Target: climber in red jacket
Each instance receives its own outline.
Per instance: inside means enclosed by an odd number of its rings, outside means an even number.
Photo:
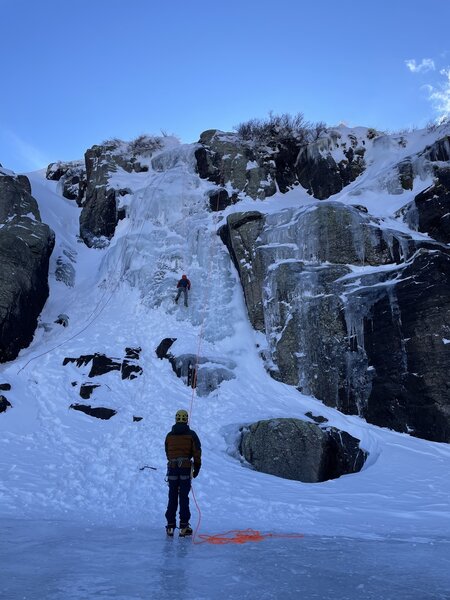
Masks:
[[[185,274],[183,274],[181,279],[178,281],[177,285],[178,291],[175,299],[175,303],[177,303],[180,297],[181,293],[185,294],[184,295],[184,303],[185,307],[188,307],[188,292],[190,289],[191,285],[190,281]]]

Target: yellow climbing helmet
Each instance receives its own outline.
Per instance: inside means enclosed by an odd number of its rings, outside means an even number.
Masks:
[[[176,423],[187,423],[188,421],[188,412],[185,410],[178,410],[175,416],[175,419]]]

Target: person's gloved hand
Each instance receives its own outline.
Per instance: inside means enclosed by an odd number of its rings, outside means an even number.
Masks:
[[[194,477],[192,478],[196,478],[198,476],[200,469],[200,467],[196,468],[197,467],[194,467],[192,476]]]

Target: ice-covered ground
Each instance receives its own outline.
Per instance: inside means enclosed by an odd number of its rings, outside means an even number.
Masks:
[[[216,233],[223,217],[205,212],[207,182],[201,181],[192,169],[192,148],[180,146],[160,158],[161,171],[121,176],[132,190],[129,218],[120,223],[110,248],[94,251],[77,242],[79,208],[56,193],[56,184],[35,173],[32,177],[33,192],[39,203],[43,219],[56,231],[56,248],[52,258],[51,293],[40,322],[54,325],[50,330],[39,328],[32,344],[14,362],[0,365],[0,379],[13,385],[7,395],[13,407],[0,416],[0,516],[2,520],[0,593],[6,598],[174,598],[184,578],[191,598],[277,597],[334,598],[444,598],[450,596],[447,576],[450,529],[450,445],[429,442],[370,425],[360,418],[344,415],[267,376],[255,346],[262,340],[249,324],[239,282],[227,252]],[[236,362],[235,377],[207,397],[194,397],[191,424],[203,441],[203,468],[194,485],[202,516],[199,532],[214,533],[250,527],[264,531],[305,533],[301,540],[271,540],[243,547],[196,546],[187,541],[162,539],[166,498],[164,440],[178,408],[191,408],[191,390],[176,377],[167,361],[156,358],[155,349],[164,337],[176,337],[176,352],[197,352],[202,328],[201,355]],[[271,417],[302,417],[308,411],[328,417],[330,423],[359,438],[370,457],[361,473],[318,484],[289,481],[253,471],[236,459],[235,440],[240,425]],[[101,385],[87,403],[113,408],[119,412],[107,422],[69,409],[70,403],[79,402],[79,384],[88,380],[89,367],[62,366],[64,357],[99,352],[121,359],[128,346],[141,346],[142,377],[124,382],[116,371],[93,380]],[[263,202],[245,202],[229,210],[255,209],[273,211],[283,206],[312,203],[304,191],[296,189],[292,193]],[[72,289],[54,278],[57,257],[68,253],[75,257],[76,283]],[[175,283],[184,271],[193,282],[189,309],[173,304]],[[59,312],[70,315],[69,329],[52,324]],[[378,209],[387,219],[400,202],[396,195],[390,208]],[[145,464],[158,470],[139,470]],[[193,508],[193,526],[199,517]]]
[[[256,544],[213,546],[208,544],[194,545],[187,539],[161,539],[160,531],[146,527],[80,527],[52,521],[0,522],[2,536],[0,542],[0,562],[1,566],[0,597],[10,600],[148,600],[251,600],[257,599],[382,600],[448,600],[450,592],[450,544],[448,539],[423,540],[406,540],[394,537],[376,541],[342,537],[307,536],[303,539],[285,540],[270,540]]]

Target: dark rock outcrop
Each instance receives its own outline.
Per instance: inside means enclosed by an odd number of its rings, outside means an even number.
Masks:
[[[347,433],[334,428],[321,429],[318,425],[295,419],[282,418],[256,422],[243,430],[239,447],[240,453],[256,470],[283,478],[310,483],[320,482],[334,479],[346,474],[355,473],[361,470],[368,454],[360,448],[358,440]]]
[[[113,371],[120,371],[122,379],[134,379],[143,372],[142,367],[137,362],[136,355],[139,359],[140,348],[126,348],[126,355],[123,361],[118,362],[120,359],[111,358],[102,353],[98,353],[87,355],[83,355],[79,357],[66,357],[63,361],[63,366],[74,362],[78,368],[85,366],[92,362],[88,377],[90,378],[97,377]]]
[[[158,358],[161,359],[168,358],[168,351],[173,344],[176,340],[176,338],[164,338],[160,343],[155,351]]]
[[[99,419],[108,420],[118,412],[110,408],[100,407],[93,407],[89,405],[77,404],[71,404],[69,408],[75,410],[80,411],[88,415]]]
[[[118,142],[113,142],[94,146],[85,152],[86,178],[86,189],[83,207],[80,217],[80,236],[89,247],[105,247],[114,234],[118,222],[120,218],[119,209],[119,197],[128,193],[129,189],[120,189],[110,183],[110,177],[120,169],[129,173],[147,171],[148,167],[140,162],[134,152],[130,149],[130,145]]]
[[[125,358],[131,360],[139,360],[142,349],[141,347],[126,347],[125,350]]]
[[[434,184],[416,196],[412,203],[409,204],[403,212],[405,220],[411,227],[420,231],[428,234],[435,239],[441,242],[450,244],[450,167],[435,168],[435,180]]]
[[[399,179],[402,190],[412,190],[414,183],[414,171],[413,166],[411,160],[407,159],[398,164]]]
[[[202,133],[195,154],[199,176],[221,186],[230,184],[234,191],[235,197],[241,192],[253,198],[263,199],[273,195],[276,191],[274,176],[276,170],[271,151],[267,147],[261,148],[256,147],[254,143],[243,141],[236,133],[224,132],[217,130],[209,130]],[[218,205],[216,196],[215,203],[211,202],[211,207]],[[226,201],[222,190],[222,196],[221,200]]]
[[[112,371],[121,371],[121,363],[116,360],[109,357],[104,354],[98,353],[90,355],[83,355],[77,358],[66,357],[63,361],[63,367],[69,363],[75,363],[77,367],[85,366],[92,362],[91,368],[88,377],[91,378],[96,376],[100,376]]]
[[[148,171],[148,166],[141,161],[140,156],[150,156],[152,152],[161,146],[159,138],[152,138],[145,136],[141,136],[137,140],[127,143],[115,139],[100,145],[95,145],[86,151],[84,161],[60,162],[52,163],[48,166],[46,175],[47,179],[58,181],[59,188],[63,196],[76,202],[82,209],[80,217],[80,236],[89,247],[105,247],[114,234],[117,223],[127,215],[124,207],[120,205],[120,197],[131,192],[128,188],[120,188],[110,182],[111,176],[119,170],[138,173]]]
[[[450,162],[450,135],[446,135],[439,139],[430,146],[425,149],[424,154],[430,161],[435,162]]]
[[[264,331],[264,315],[262,303],[262,293],[261,282],[264,278],[263,266],[257,257],[257,240],[264,227],[264,218],[262,214],[256,211],[242,213],[235,213],[228,216],[226,225],[220,228],[219,233],[222,240],[227,247],[234,264],[241,278],[245,299],[251,322],[255,329]]]
[[[236,133],[208,130],[201,134],[198,147],[195,154],[199,176],[221,186],[231,185],[236,195],[241,193],[256,199],[263,199],[273,195],[278,189],[283,193],[300,184],[312,195],[319,199],[325,199],[341,190],[360,175],[365,170],[365,136],[359,138],[353,134],[331,129],[323,131],[318,140],[310,141],[296,137],[281,137],[274,132],[274,136],[264,141],[244,140]],[[220,191],[222,195],[220,199],[224,207],[233,201]]]
[[[84,201],[87,182],[86,173],[86,169],[83,161],[77,161],[65,162],[59,161],[51,164],[47,167],[46,177],[47,179],[59,182],[62,195],[69,200],[76,200],[78,206],[82,206]]]
[[[238,199],[238,194],[236,193],[229,195],[226,189],[220,188],[221,189],[211,191],[208,195],[209,199],[209,206],[211,211],[223,211],[226,207],[236,203]]]
[[[375,292],[369,289],[360,291],[362,304],[369,302],[370,308],[363,320],[364,350],[373,375],[370,392],[364,414],[370,422],[436,441],[450,441],[450,255],[437,251],[433,252],[419,251],[415,257],[407,263],[395,279]]]
[[[0,395],[0,413],[5,412],[9,407],[10,409],[11,405],[9,401],[2,395]]]
[[[122,363],[121,371],[122,379],[128,379],[132,380],[142,374],[143,370],[141,366],[138,363],[142,349],[143,348],[137,347],[126,347],[125,350],[126,354],[124,359]]]
[[[0,171],[0,363],[15,359],[21,349],[29,345],[33,337],[39,315],[47,299],[49,291],[48,282],[49,259],[54,246],[54,234],[48,226],[42,223],[36,200],[30,195],[30,186],[27,178],[4,175]]]
[[[90,398],[92,394],[93,391],[98,387],[100,387],[99,384],[91,384],[85,383],[80,386],[80,393],[79,391],[81,398],[82,398],[86,400]]]
[[[310,411],[306,413],[305,412],[305,416],[309,418],[318,424],[322,424],[328,422],[328,419],[320,415],[313,415]]]
[[[1,384],[0,385],[0,391],[10,391],[11,389],[11,384],[7,383],[3,383]]]

